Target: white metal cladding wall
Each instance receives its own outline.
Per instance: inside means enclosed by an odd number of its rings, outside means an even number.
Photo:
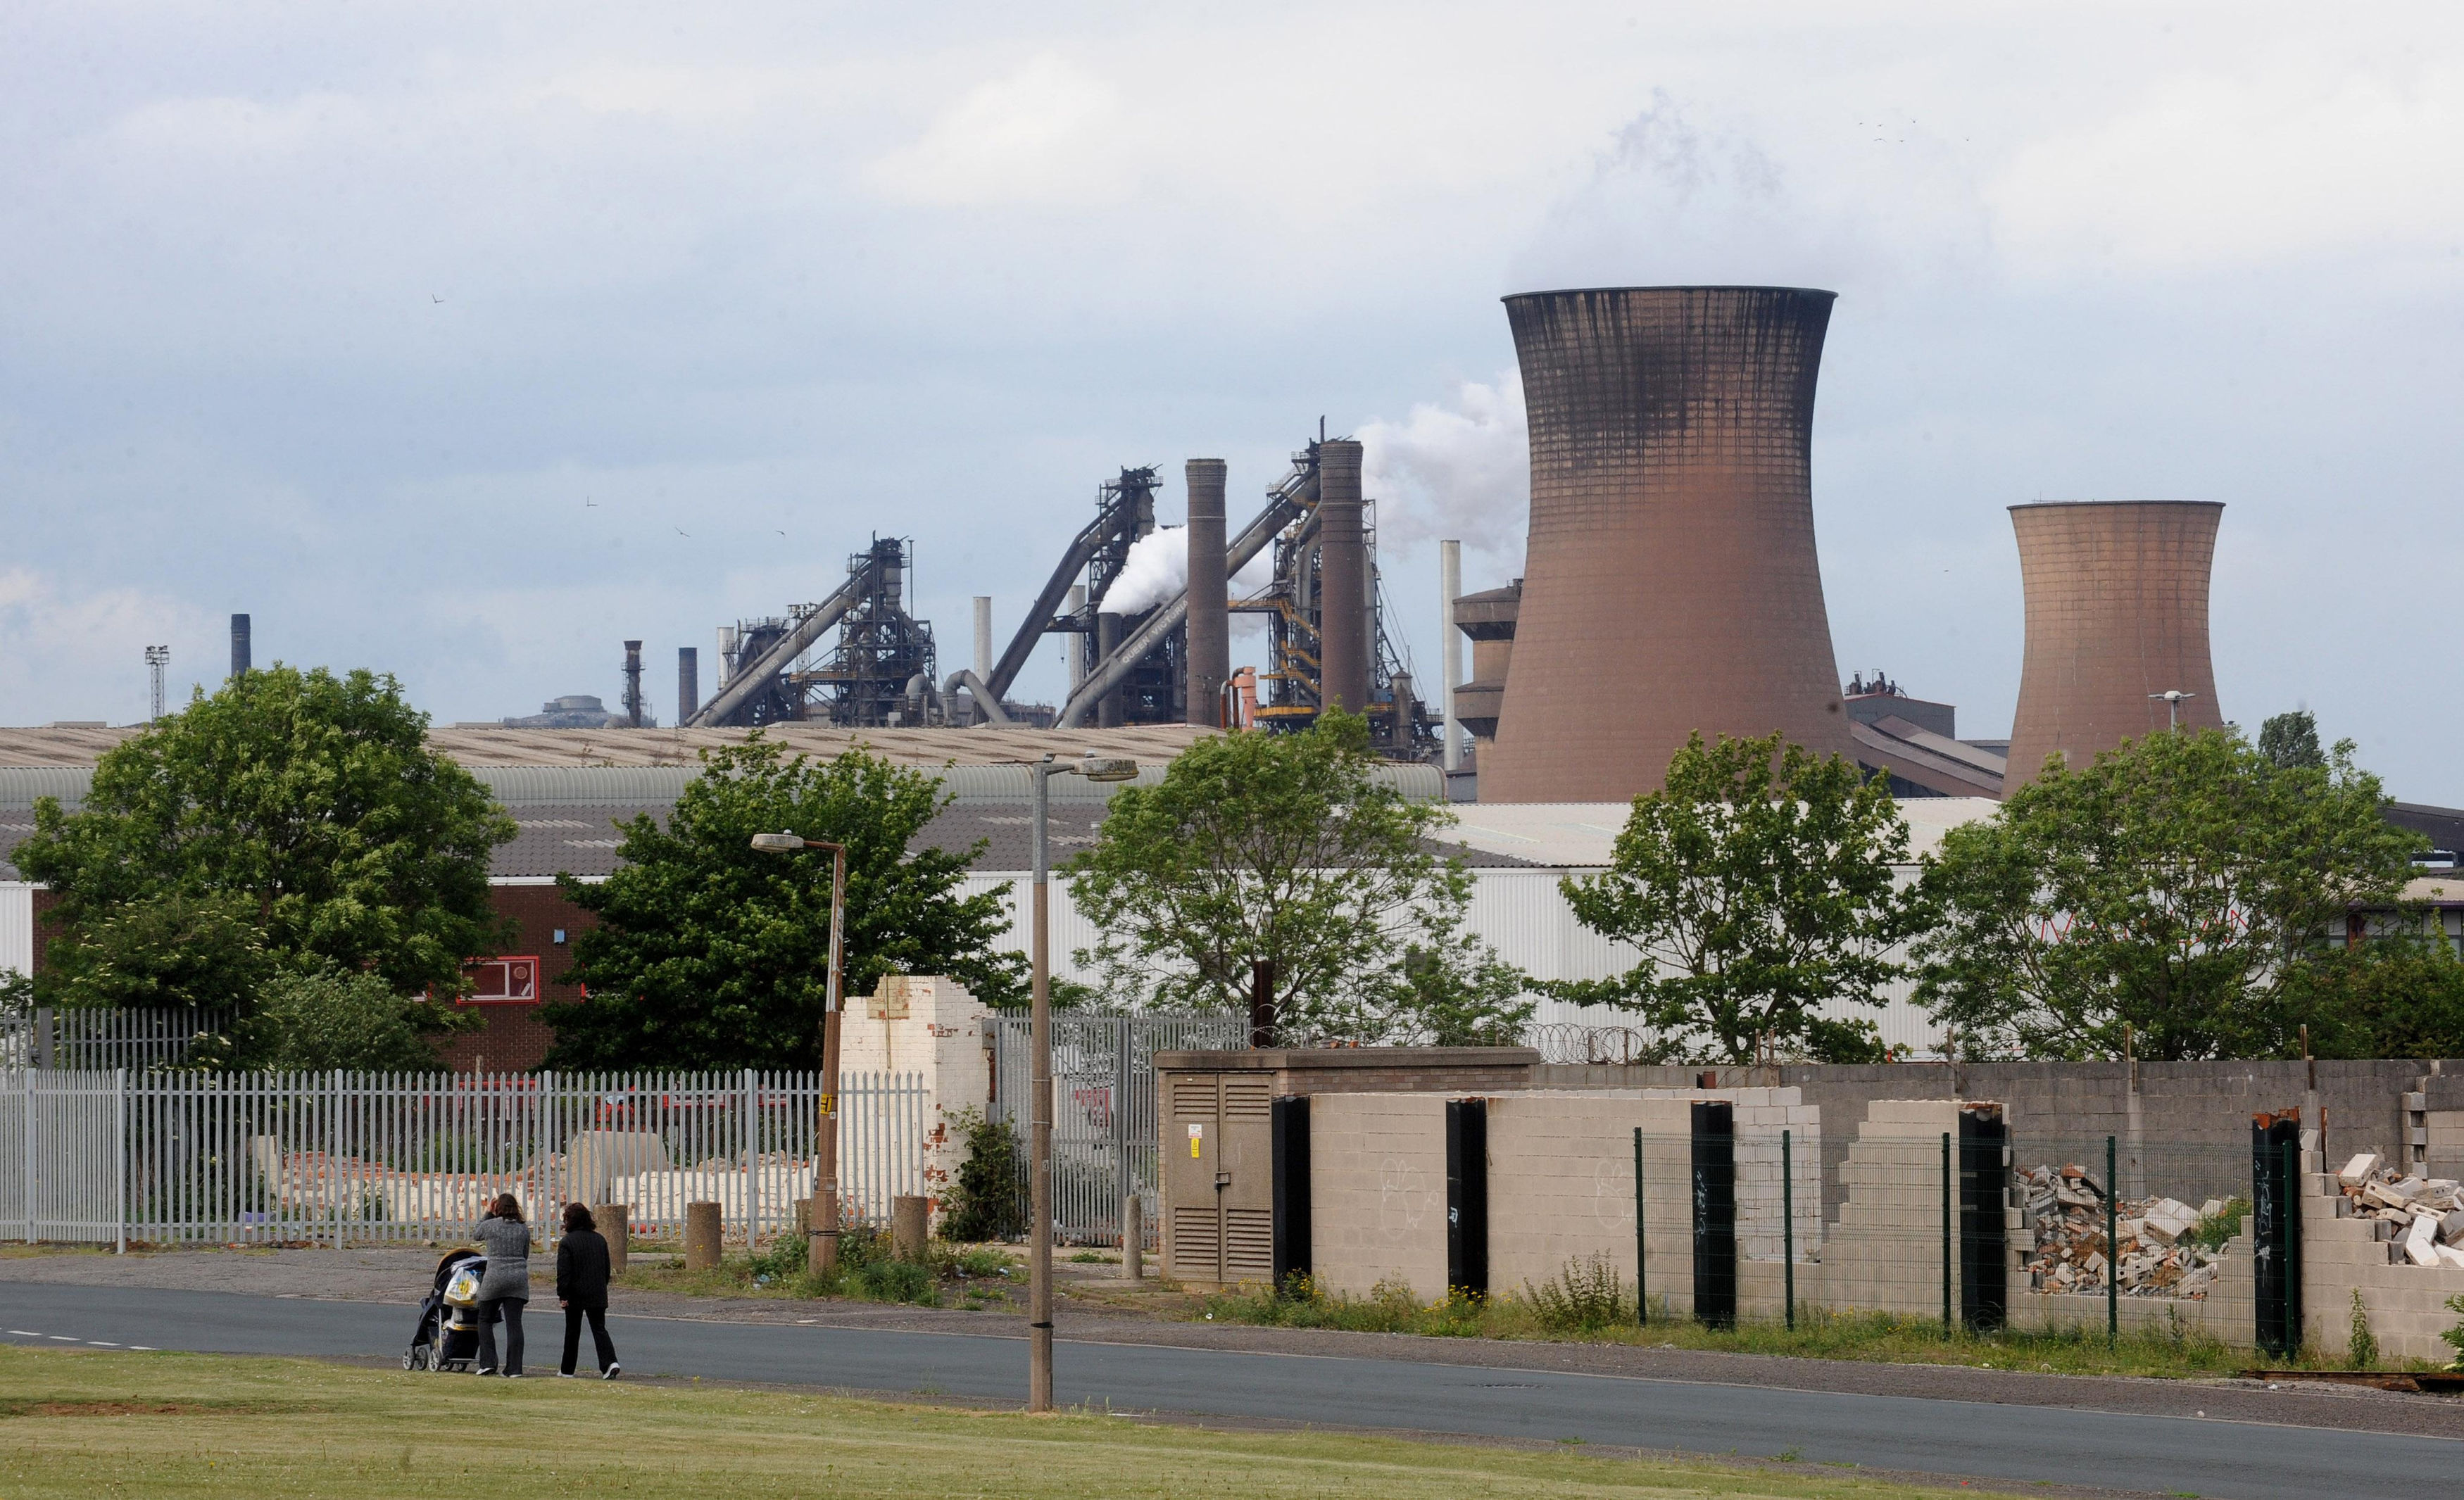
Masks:
[[[823,1092],[818,1074],[191,1074],[18,1070],[0,1075],[0,1237],[88,1243],[351,1244],[461,1239],[495,1195],[511,1191],[549,1239],[555,1209],[567,1201],[628,1203],[635,1231],[679,1233],[688,1202],[719,1202],[726,1235],[740,1244],[791,1229],[797,1201],[813,1193],[813,1143]],[[850,1219],[886,1224],[894,1195],[922,1193],[930,1097],[916,1074],[844,1075],[838,1094],[841,1187]]]
[[[31,974],[33,968],[34,929],[32,898],[34,888],[31,883],[19,881],[0,882],[0,970]]]
[[[1603,979],[1628,970],[1639,959],[1639,950],[1597,934],[1577,921],[1559,886],[1561,879],[1595,874],[1595,869],[1489,868],[1473,870],[1469,928],[1536,981]],[[1873,1019],[1879,1023],[1883,1041],[1928,1056],[1940,1048],[1940,1029],[1907,998],[1911,986],[1903,980],[1886,988],[1888,1003],[1881,1011],[1846,1005],[1826,1008],[1835,1019]],[[1073,960],[1076,950],[1092,947],[1101,932],[1071,904],[1067,880],[1053,881],[1051,934],[1053,973],[1081,982],[1093,979]],[[1028,951],[1026,875],[980,873],[967,876],[959,892],[964,896],[1010,883],[1006,910],[1013,923],[1001,945],[1022,955]],[[1635,1025],[1634,1013],[1604,1006],[1580,1006],[1543,997],[1534,1015],[1535,1023],[1620,1027]]]

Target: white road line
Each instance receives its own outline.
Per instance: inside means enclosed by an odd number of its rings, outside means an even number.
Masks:
[[[130,1350],[134,1351],[158,1352],[154,1346],[125,1346]]]
[[[41,1337],[46,1335],[31,1331],[11,1329],[6,1331],[10,1335],[17,1336],[35,1337]]]
[[[111,1342],[88,1340],[87,1342],[91,1347],[118,1348],[122,1346]]]
[[[72,1335],[43,1335],[53,1340],[57,1341],[79,1342]]]

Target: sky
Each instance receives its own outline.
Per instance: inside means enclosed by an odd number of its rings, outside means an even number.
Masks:
[[[2304,706],[2406,799],[2464,805],[2464,714],[2442,622],[2464,552],[2453,496],[2464,358],[2464,11],[2430,4],[1342,4],[988,6],[125,3],[17,0],[0,14],[0,722],[142,718],[146,644],[169,644],[173,697],[221,677],[231,611],[253,615],[256,659],[387,671],[441,723],[528,713],[561,693],[618,697],[623,639],[644,639],[652,706],[672,717],[676,647],[699,646],[709,691],[715,627],[825,596],[874,533],[914,539],[918,598],[951,669],[967,664],[971,595],[991,594],[1002,642],[1109,476],[1133,464],[1163,469],[1162,519],[1179,522],[1185,457],[1227,459],[1236,527],[1324,420],[1368,444],[1392,629],[1430,683],[1441,650],[1435,540],[1462,538],[1468,588],[1518,571],[1528,489],[1519,386],[1500,296],[1570,284],[1781,283],[1837,291],[1814,430],[1814,507],[1837,664],[1956,704],[1964,735],[2008,732],[2023,624],[2009,504],[2077,497],[2224,500],[2211,620],[2220,708],[2241,724]],[[1051,695],[1063,659],[1047,643],[1019,688]]]

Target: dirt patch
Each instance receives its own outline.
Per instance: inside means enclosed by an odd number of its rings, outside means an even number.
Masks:
[[[0,1418],[22,1417],[68,1417],[251,1415],[297,1413],[322,1409],[286,1402],[139,1401],[50,1401],[0,1399]]]

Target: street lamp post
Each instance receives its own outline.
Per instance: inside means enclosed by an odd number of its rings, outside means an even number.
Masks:
[[[1052,1246],[1051,1156],[1053,1119],[1049,972],[1049,865],[1047,844],[1048,780],[1054,774],[1075,774],[1095,782],[1127,781],[1138,773],[1134,760],[1098,758],[1090,752],[1075,764],[1059,764],[1049,753],[1029,766],[1032,788],[1031,845],[1031,1048],[1029,1172],[1031,1207],[1029,1235],[1030,1329],[1029,1413],[1053,1410],[1052,1321]]]
[[[837,1268],[841,1220],[838,1179],[839,1138],[836,1094],[840,1068],[847,851],[844,844],[804,839],[791,832],[753,834],[751,848],[763,852],[783,853],[826,848],[832,854],[831,914],[823,1038],[822,1087],[816,1124],[815,1152],[815,1198],[807,1227],[810,1268],[816,1275],[827,1278]]]
[[[2186,699],[2196,696],[2195,694],[2176,689],[2148,695],[2149,699],[2162,699],[2168,705],[2168,732],[2178,732],[2181,704]]]

